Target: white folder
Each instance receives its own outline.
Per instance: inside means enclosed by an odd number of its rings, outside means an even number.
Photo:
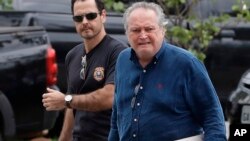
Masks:
[[[175,141],[203,141],[204,135],[202,134],[194,136],[193,136],[181,139]]]

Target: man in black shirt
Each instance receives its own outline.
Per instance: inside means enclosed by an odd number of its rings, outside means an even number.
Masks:
[[[106,19],[106,12],[104,8],[104,5],[101,0],[72,0],[72,5],[73,20],[74,20],[77,32],[83,39],[83,43],[76,46],[67,54],[65,63],[66,65],[68,85],[67,95],[55,90],[47,89],[48,92],[43,95],[43,104],[46,110],[60,110],[67,107],[65,114],[64,124],[58,141],[67,141],[71,140],[76,141],[106,141],[107,139],[110,127],[110,120],[114,91],[114,77],[115,65],[118,55],[126,46],[106,34],[104,27],[104,23]]]

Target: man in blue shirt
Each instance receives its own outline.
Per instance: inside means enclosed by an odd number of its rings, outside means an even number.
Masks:
[[[115,94],[111,124],[111,129],[109,135],[109,141],[168,141],[177,140],[190,137],[203,137],[203,141],[226,141],[224,118],[221,106],[215,90],[211,82],[207,72],[203,64],[189,52],[169,44],[164,41],[165,34],[164,21],[164,16],[163,11],[159,5],[153,3],[141,2],[137,2],[127,9],[124,15],[125,30],[131,47],[122,51],[117,60],[115,78]]]

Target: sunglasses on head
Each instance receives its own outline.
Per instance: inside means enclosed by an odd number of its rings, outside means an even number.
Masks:
[[[84,17],[88,20],[94,20],[97,16],[98,13],[90,12],[92,13],[88,13],[86,14],[73,16],[73,20],[76,22],[82,22],[84,18]]]

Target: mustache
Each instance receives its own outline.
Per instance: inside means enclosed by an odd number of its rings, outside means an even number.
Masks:
[[[80,29],[81,28],[83,30],[87,30],[92,29],[92,27],[88,25],[81,25]]]

